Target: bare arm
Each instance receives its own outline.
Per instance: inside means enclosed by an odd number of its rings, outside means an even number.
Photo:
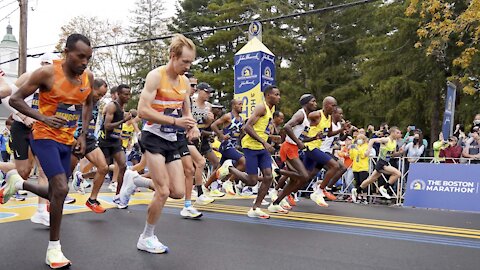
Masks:
[[[90,87],[92,90],[87,98],[84,103],[82,109],[82,123],[90,123],[91,117],[92,119],[93,99],[93,84],[94,78],[93,74],[89,71],[88,72],[88,76],[90,84]],[[80,135],[86,135],[88,132],[88,125],[83,125],[82,128]]]
[[[2,99],[6,97],[11,95],[12,94],[12,90],[10,86],[8,84],[3,77],[0,77],[0,99]]]
[[[105,115],[104,126],[106,130],[111,131],[116,127],[126,122],[127,121],[129,121],[125,118],[119,121],[112,123],[114,115],[114,114],[116,111],[116,107],[114,103],[115,102],[110,102],[106,107],[106,111]]]
[[[221,142],[225,140],[225,137],[222,130],[220,130],[219,126],[223,126],[228,125],[231,121],[231,119],[230,114],[226,114],[224,115],[212,123],[211,126],[212,129],[218,137]]]
[[[298,125],[302,123],[304,119],[304,115],[303,112],[299,111],[297,111],[292,117],[284,126],[284,130],[285,130],[287,135],[297,144],[298,147],[303,146],[303,142],[298,138],[295,135],[293,131],[293,127]]]

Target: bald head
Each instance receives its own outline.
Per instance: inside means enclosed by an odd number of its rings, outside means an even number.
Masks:
[[[328,96],[324,98],[323,103],[323,108],[322,108],[325,114],[330,115],[333,113],[337,105],[337,102],[335,98],[331,96]]]
[[[241,100],[237,99],[232,99],[231,102],[231,107],[232,111],[236,112],[237,113],[241,113],[242,111],[242,106],[243,104]]]

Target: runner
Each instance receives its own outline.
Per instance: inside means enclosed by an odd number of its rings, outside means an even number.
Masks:
[[[246,172],[248,175],[245,184],[249,186],[253,186],[257,184],[258,180],[258,169],[262,171],[263,180],[259,189],[256,200],[253,206],[246,214],[250,217],[268,219],[270,216],[261,210],[260,206],[267,193],[272,181],[272,161],[270,153],[273,153],[274,148],[267,142],[271,127],[270,127],[275,107],[280,102],[280,90],[275,86],[267,86],[264,92],[264,103],[256,105],[252,115],[248,120],[245,126],[245,130],[246,134],[241,141],[246,161]]]
[[[124,115],[123,107],[130,100],[130,87],[126,85],[122,84],[117,87],[117,93],[118,97],[107,105],[105,109],[105,117],[103,120],[100,133],[99,144],[98,144],[104,155],[108,165],[112,164],[114,159],[116,162],[115,166],[118,166],[118,184],[113,201],[120,210],[127,207],[121,204],[118,195],[120,191],[123,179],[123,175],[126,169],[126,156],[122,146],[121,138],[122,124],[137,116],[135,109]]]
[[[92,163],[96,168],[96,172],[93,179],[93,187],[89,199],[85,202],[86,206],[96,213],[104,213],[106,210],[102,207],[97,199],[98,194],[103,183],[106,175],[108,172],[108,166],[104,155],[102,151],[98,146],[97,140],[94,134],[99,111],[98,106],[98,102],[106,93],[108,88],[106,82],[101,79],[95,79],[93,85],[93,104],[92,117],[88,127],[84,127],[88,129],[86,137],[86,148],[84,157]],[[72,188],[77,191],[84,193],[82,182],[83,182],[83,175],[80,170],[74,173],[74,178],[72,182]],[[83,156],[78,154],[72,153],[71,162],[71,169],[73,171],[79,161]],[[74,135],[77,139],[83,129],[82,121],[79,118],[77,130]]]
[[[316,136],[308,137],[308,132],[310,128],[310,122],[307,116],[318,107],[315,97],[310,94],[303,94],[299,101],[303,109],[299,109],[285,125],[284,128],[287,134],[286,141],[280,146],[280,153],[281,161],[286,163],[289,170],[279,170],[280,174],[290,177],[290,180],[277,198],[272,198],[273,201],[268,208],[269,211],[273,213],[287,213],[291,206],[285,201],[282,206],[280,204],[285,197],[298,190],[299,187],[304,185],[309,179],[309,175],[303,163],[299,157],[299,151],[305,148],[304,142],[312,141],[316,139]]]
[[[219,169],[212,174],[215,176],[210,178],[205,185],[208,188],[212,182],[229,174],[228,165],[225,161],[230,160],[235,161],[235,168],[241,171],[245,171],[245,158],[242,153],[237,150],[240,147],[239,142],[241,132],[244,122],[240,114],[242,111],[242,101],[234,98],[231,102],[232,111],[224,115],[215,121],[211,126],[212,130],[216,133],[221,143],[219,149],[221,156],[220,164],[224,164]],[[223,186],[226,192],[232,195],[236,195],[233,186],[233,176],[226,181],[224,182]],[[223,126],[223,131],[218,127]]]
[[[374,143],[380,143],[380,148],[377,162],[374,170],[370,176],[364,181],[363,181],[358,189],[352,189],[352,197],[357,197],[359,192],[361,194],[368,186],[376,181],[380,177],[382,173],[390,175],[389,180],[383,185],[379,187],[379,191],[384,198],[391,199],[391,197],[388,192],[390,188],[401,176],[401,172],[397,169],[389,164],[391,157],[398,156],[403,154],[403,148],[400,148],[398,152],[396,149],[398,140],[402,138],[401,130],[394,126],[389,129],[389,136],[384,138],[379,138],[369,139],[368,148],[365,153],[365,156],[369,156],[371,150]]]
[[[92,95],[91,90],[94,76],[86,68],[92,53],[90,42],[85,36],[78,34],[72,34],[67,38],[64,60],[57,60],[51,65],[40,68],[33,73],[28,80],[10,99],[10,104],[21,113],[37,120],[34,124],[31,146],[39,160],[49,181],[49,187],[43,186],[23,180],[16,170],[10,171],[7,175],[7,183],[0,191],[1,203],[6,203],[17,190],[27,190],[50,201],[50,238],[45,261],[51,268],[60,268],[72,264],[62,253],[59,237],[61,224],[64,200],[68,192],[68,178],[70,174],[70,166],[71,148],[74,141],[73,133],[75,132],[77,121],[82,113],[83,123],[89,123],[92,112]],[[40,90],[38,111],[28,106],[24,99],[33,94],[38,89]],[[82,130],[75,146],[77,153],[84,153],[86,144],[86,130]]]
[[[155,188],[154,197],[148,208],[146,224],[144,230],[137,241],[137,248],[152,253],[164,253],[168,251],[168,247],[162,244],[154,234],[154,229],[166,201],[168,197],[179,199],[184,196],[185,186],[185,177],[179,151],[180,145],[177,141],[177,132],[179,128],[185,129],[188,141],[199,137],[199,132],[190,111],[189,88],[189,81],[183,74],[189,70],[195,58],[195,45],[190,39],[178,34],[173,37],[170,47],[170,55],[168,64],[155,69],[149,72],[146,79],[144,88],[140,96],[138,110],[141,118],[147,120],[142,132],[141,141],[147,163]]]

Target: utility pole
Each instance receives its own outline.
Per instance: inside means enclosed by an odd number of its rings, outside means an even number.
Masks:
[[[28,0],[18,0],[19,2],[20,13],[19,44],[19,59],[18,72],[18,76],[26,72],[27,56],[27,26],[28,4]]]

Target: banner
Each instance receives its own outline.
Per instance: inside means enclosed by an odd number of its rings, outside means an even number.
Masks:
[[[456,86],[448,81],[447,86],[447,91],[444,116],[443,118],[442,131],[444,139],[445,140],[447,140],[453,132],[454,118],[455,105],[456,95]]]
[[[243,106],[242,117],[249,118],[256,105],[263,102],[263,90],[269,85],[275,85],[275,57],[271,51],[254,36],[239,52],[235,53],[234,62],[234,98],[242,100]]]
[[[428,163],[411,163],[406,188],[404,206],[408,206],[424,208],[431,208],[455,210],[480,212],[480,165],[474,164],[469,165],[465,164],[448,164],[444,163],[440,164]]]

